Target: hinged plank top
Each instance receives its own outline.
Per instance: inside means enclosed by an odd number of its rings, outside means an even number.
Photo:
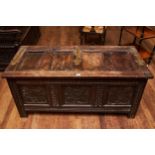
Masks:
[[[110,78],[108,77],[115,78],[152,78],[152,75],[146,66],[145,62],[141,59],[135,47],[131,46],[69,46],[54,48],[45,47],[41,46],[22,46],[19,50],[2,76],[5,77],[51,77],[49,78],[56,77],[95,77]]]

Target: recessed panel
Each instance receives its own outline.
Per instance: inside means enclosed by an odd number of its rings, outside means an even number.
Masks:
[[[68,106],[70,105],[73,106],[91,106],[90,100],[91,98],[91,87],[89,86],[80,86],[73,85],[69,86],[63,86],[63,105],[66,106],[64,105]]]
[[[123,72],[133,71],[137,69],[137,65],[134,61],[134,58],[130,53],[126,52],[119,52],[118,51],[114,52],[104,53],[104,61],[103,70],[112,71],[125,71]]]
[[[19,87],[22,98],[24,102],[24,104],[48,104],[47,97],[47,93],[45,88],[41,86],[33,85],[35,86],[31,85],[22,85]]]
[[[109,90],[107,104],[114,105],[131,105],[132,103],[131,104],[132,100],[134,91],[134,87],[126,86],[122,87],[124,86],[112,86],[114,87],[110,87]]]

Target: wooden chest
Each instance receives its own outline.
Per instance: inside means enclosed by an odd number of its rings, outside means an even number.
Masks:
[[[13,96],[21,117],[26,117],[28,113],[37,112],[77,112],[84,113],[82,112],[119,113],[126,114],[130,117],[134,117],[138,108],[147,80],[152,77],[152,75],[146,66],[144,62],[139,56],[135,48],[127,46],[81,46],[77,47],[73,46],[69,47],[52,48],[35,46],[22,46],[2,76],[8,79],[7,80]]]

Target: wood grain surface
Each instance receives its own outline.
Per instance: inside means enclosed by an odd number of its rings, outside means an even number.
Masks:
[[[128,46],[76,46],[71,46],[69,47],[63,46],[56,48],[50,48],[39,46],[25,46],[20,48],[17,54],[12,61],[9,66],[4,73],[2,77],[16,77],[14,78],[21,77],[33,77],[37,78],[51,77],[49,78],[56,77],[76,77],[77,73],[82,77],[91,77],[120,78],[118,77],[125,78],[151,78],[152,76],[144,62],[137,53],[136,47]],[[80,51],[80,59],[79,56],[74,54],[78,50]],[[76,60],[80,61],[80,64],[76,65]]]
[[[6,81],[5,79],[0,78],[0,128],[155,128],[155,79],[151,79],[147,84],[141,102],[140,106],[136,115],[135,119],[129,119],[123,115],[112,115],[90,114],[33,114],[28,116],[28,118],[20,118],[19,114]],[[42,27],[41,29],[42,35],[38,44],[42,46],[53,46],[51,47],[78,45],[80,44],[80,35],[78,27]],[[106,44],[111,45],[116,45],[119,35],[117,28],[113,27],[109,27],[107,33]],[[153,62],[149,67],[150,71],[155,75],[155,63]],[[46,69],[46,64],[48,60],[44,61],[44,66]],[[45,60],[44,56],[42,59]],[[1,72],[0,75],[1,78]]]

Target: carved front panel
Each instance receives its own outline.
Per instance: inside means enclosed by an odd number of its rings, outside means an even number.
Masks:
[[[65,106],[69,105],[72,106],[91,106],[90,100],[91,96],[91,86],[81,86],[71,85],[69,86],[63,86],[62,88],[63,92],[62,90],[63,99],[62,104]]]
[[[18,80],[14,83],[9,83],[19,110],[28,111],[33,111],[64,112],[109,112],[128,113],[136,109],[135,105],[138,104],[144,87],[145,83],[141,86],[139,81],[130,81],[124,80],[120,81],[116,80],[116,81],[110,79],[103,81],[99,79],[95,81],[91,80],[68,80],[64,79],[60,80],[54,79],[55,80],[48,79],[42,80]]]
[[[135,83],[117,83],[119,84],[113,83],[106,83],[103,85],[101,85],[97,87],[96,96],[97,105],[100,107],[100,106],[109,105],[132,105],[133,100],[135,95],[136,95],[137,84]]]
[[[109,89],[107,104],[114,105],[130,105],[132,100],[134,89],[134,87],[126,86],[125,87],[121,86],[114,86]]]
[[[24,104],[48,104],[46,90],[43,86],[29,85],[21,85],[20,87],[20,91],[22,98],[24,102]]]

